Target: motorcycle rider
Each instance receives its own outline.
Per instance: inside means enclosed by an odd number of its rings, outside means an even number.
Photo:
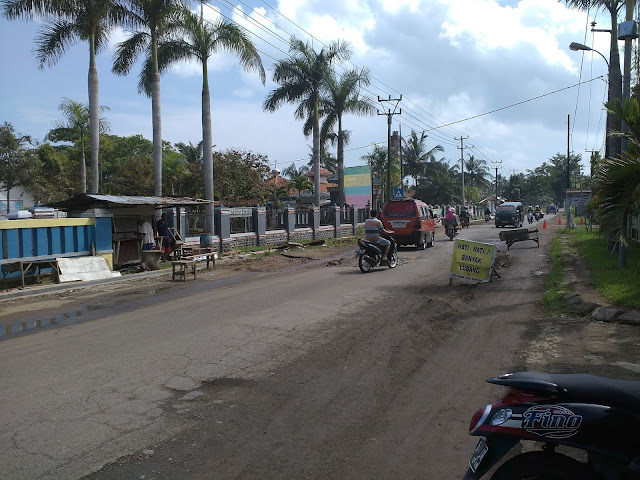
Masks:
[[[452,225],[454,229],[454,231],[458,224],[457,217],[453,211],[450,207],[448,207],[445,215],[444,220],[445,231],[447,231],[447,226]]]
[[[387,239],[380,236],[381,233],[385,233],[390,235],[394,233],[393,231],[385,229],[381,220],[377,219],[378,213],[376,209],[370,209],[370,217],[365,222],[365,240],[375,244],[379,247],[384,250],[383,261],[388,261],[388,255],[390,248],[391,242]]]
[[[461,221],[463,219],[467,220],[466,221],[467,225],[469,224],[470,216],[466,206],[464,206],[460,214]]]
[[[491,212],[491,211],[489,207],[487,206],[486,210],[485,208],[484,214],[485,216],[489,216],[490,218]]]

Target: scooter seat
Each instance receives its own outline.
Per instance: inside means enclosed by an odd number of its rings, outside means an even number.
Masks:
[[[607,378],[589,374],[555,374],[532,372],[519,372],[488,378],[487,382],[551,396],[564,401],[576,401],[624,408],[640,412],[640,382]]]

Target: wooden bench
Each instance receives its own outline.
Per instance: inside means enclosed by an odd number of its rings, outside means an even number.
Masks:
[[[206,252],[187,256],[183,256],[183,260],[191,261],[195,261],[197,263],[206,262],[206,268],[210,270],[210,262],[215,268],[215,261],[217,257],[217,252]]]
[[[194,280],[197,278],[197,261],[191,260],[177,260],[171,262],[172,266],[172,280],[175,281],[177,277],[181,278],[183,282],[186,282],[186,278],[188,274],[193,274]]]
[[[42,269],[52,269],[56,283],[60,283],[60,272],[57,260],[55,259],[26,259],[3,263],[1,266],[3,281],[3,288],[6,288],[6,278],[9,273],[14,272],[20,272],[21,281],[21,285],[24,290],[25,287],[25,274],[31,272],[35,275],[37,284],[41,282],[40,277],[42,273]]]

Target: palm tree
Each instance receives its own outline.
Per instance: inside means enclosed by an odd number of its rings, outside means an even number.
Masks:
[[[99,185],[99,117],[98,76],[95,57],[107,44],[108,34],[120,17],[111,0],[3,0],[3,12],[5,17],[9,19],[21,18],[39,20],[44,17],[46,21],[36,39],[36,58],[41,70],[46,65],[50,67],[56,64],[70,46],[77,41],[86,41],[89,47],[88,95],[89,105],[89,138],[91,149],[92,193],[98,193]]]
[[[89,106],[64,97],[58,108],[63,114],[65,118],[65,122],[58,122],[54,123],[54,128],[44,137],[52,142],[67,141],[80,143],[80,175],[81,193],[86,193],[87,177],[86,172],[85,149],[86,134],[90,129],[90,117]],[[109,133],[110,125],[104,118],[100,117],[98,124],[99,134]],[[109,108],[101,105],[98,111],[103,112]],[[97,193],[99,189],[92,193]]]
[[[179,142],[175,144],[176,149],[185,157],[187,163],[194,164],[202,162],[203,144],[201,140],[197,145],[193,145],[190,141],[188,145],[182,142]]]
[[[297,203],[300,204],[301,200],[300,195],[302,191],[308,190],[312,192],[314,187],[307,177],[300,175],[298,176],[293,176],[288,186],[289,191],[293,188],[297,193]]]
[[[288,186],[278,186],[274,183],[267,187],[265,192],[269,198],[273,201],[272,208],[276,210],[283,207],[283,205],[280,199],[283,198],[289,198],[289,190]]]
[[[417,179],[419,175],[424,173],[427,162],[431,162],[435,161],[435,152],[444,152],[444,149],[440,144],[427,151],[425,149],[425,141],[427,137],[424,131],[419,136],[413,129],[407,140],[403,139],[404,144],[403,151],[404,160],[407,170],[414,179],[414,184],[417,188]]]
[[[247,71],[255,70],[259,73],[263,86],[267,77],[260,56],[250,38],[242,30],[239,26],[221,19],[213,24],[205,21],[184,7],[175,25],[181,37],[176,39],[171,39],[161,43],[158,52],[159,72],[165,71],[173,62],[195,59],[199,61],[202,67],[203,82],[202,87],[202,126],[203,140],[202,144],[205,188],[205,199],[211,201],[206,207],[205,228],[204,235],[213,236],[214,204],[213,152],[212,135],[210,93],[209,87],[208,60],[212,55],[221,51],[231,52],[237,55],[243,68]]]
[[[273,75],[273,81],[281,85],[268,95],[263,105],[264,110],[272,112],[285,103],[298,103],[295,113],[295,117],[300,120],[306,120],[302,130],[305,136],[313,135],[313,149],[314,171],[319,174],[314,175],[315,185],[315,204],[320,207],[320,131],[319,120],[320,116],[319,105],[321,91],[327,79],[331,61],[348,59],[352,53],[348,44],[341,42],[333,42],[327,47],[316,52],[310,43],[305,43],[292,37],[290,41],[289,52],[289,57],[276,63]]]
[[[295,163],[292,162],[290,166],[285,168],[282,172],[283,175],[288,176],[291,180],[295,177],[304,177],[305,174],[308,173],[309,169],[307,166],[296,167]]]
[[[485,187],[490,186],[490,182],[485,179],[488,174],[487,162],[483,159],[479,159],[472,155],[469,155],[469,159],[464,161],[465,173],[469,180],[468,185],[470,187],[478,186]]]
[[[175,22],[177,14],[183,6],[178,0],[128,0],[126,5],[121,5],[119,9],[122,23],[128,27],[138,29],[126,40],[116,45],[112,70],[115,74],[122,75],[128,74],[131,68],[141,53],[146,51],[146,58],[139,78],[138,91],[152,98],[153,158],[154,196],[162,196],[162,144],[161,123],[160,80],[158,58],[158,44],[175,30]]]
[[[605,9],[609,12],[611,20],[610,47],[609,63],[608,96],[608,100],[618,99],[622,99],[622,76],[620,67],[620,63],[618,41],[618,12],[625,4],[626,0],[565,0],[566,5],[572,8],[587,11],[601,7]],[[620,137],[609,135],[607,139],[608,151],[608,155],[613,158],[617,158],[621,152],[621,144]],[[607,132],[617,131],[621,131],[621,118],[615,115],[607,115]]]
[[[359,71],[354,69],[346,72],[338,79],[334,72],[330,72],[326,82],[326,91],[321,98],[322,112],[326,116],[321,128],[321,138],[329,137],[337,141],[338,204],[342,206],[345,202],[344,173],[344,144],[348,137],[348,132],[342,129],[342,116],[346,113],[351,113],[360,116],[373,115],[376,111],[369,98],[360,96],[360,86],[368,86],[370,82],[369,70],[365,68]],[[337,126],[337,134],[329,134]]]
[[[333,174],[337,171],[337,158],[328,151],[326,143],[329,141],[323,142],[321,137],[320,152],[319,151],[320,160],[320,167],[325,169],[329,171]],[[307,172],[314,171],[315,167],[315,162],[313,154],[313,148],[311,148],[311,152],[309,155],[309,161],[307,165]],[[348,143],[348,133],[350,132],[345,131],[345,143]]]

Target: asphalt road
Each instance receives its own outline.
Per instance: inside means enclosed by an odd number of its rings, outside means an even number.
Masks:
[[[117,290],[87,299],[85,314],[65,326],[0,341],[0,478],[237,478],[461,478],[476,440],[466,433],[471,415],[501,392],[483,382],[487,377],[521,367],[519,353],[529,323],[540,317],[535,303],[540,295],[550,234],[542,234],[540,249],[532,242],[515,243],[508,255],[498,255],[499,280],[484,285],[449,284],[448,274],[453,245],[438,228],[435,247],[424,251],[402,248],[397,269],[379,268],[362,275],[351,255],[315,267],[205,279],[177,284],[161,281],[152,289]],[[459,237],[496,243],[498,230],[484,223],[464,230]],[[39,314],[36,305],[28,315]]]

